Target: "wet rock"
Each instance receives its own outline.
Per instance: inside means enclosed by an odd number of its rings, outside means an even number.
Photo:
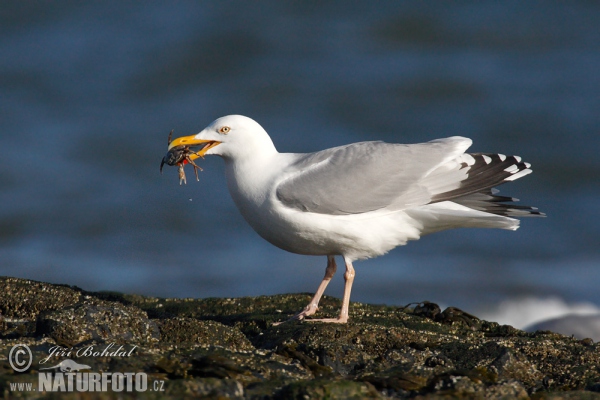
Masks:
[[[436,304],[428,301],[412,304],[417,304],[412,311],[412,315],[430,319],[443,324],[461,323],[475,330],[481,328],[481,323],[478,318],[456,307],[448,307],[442,312],[440,307]],[[403,311],[407,309],[410,305],[403,307]]]
[[[180,381],[170,387],[168,391],[164,394],[168,396],[177,396],[184,395],[196,398],[223,398],[240,399],[244,397],[244,386],[239,382],[232,379],[204,378],[199,378],[197,379],[193,379]]]
[[[81,296],[81,290],[77,288],[64,285],[56,285],[28,280],[6,277],[0,278],[0,314],[7,318],[25,320],[34,320],[40,312],[48,310],[56,310],[67,306],[76,304],[79,300]]]
[[[479,319],[452,306],[442,312],[434,303],[418,303],[414,309],[351,303],[351,322],[344,325],[292,321],[275,327],[274,322],[285,320],[309,301],[310,294],[285,295],[222,299],[166,299],[114,293],[91,293],[78,288],[11,278],[0,278],[0,357],[6,360],[13,345],[24,344],[30,348],[34,361],[28,373],[16,373],[5,360],[0,362],[0,392],[7,398],[17,397],[8,383],[29,382],[37,386],[37,371],[69,359],[87,366],[94,372],[129,371],[146,373],[149,379],[164,382],[164,391],[152,395],[186,399],[190,397],[267,399],[310,398],[484,398],[489,399],[522,398],[600,398],[600,345],[591,340],[581,340],[547,331],[527,332]],[[331,317],[339,312],[340,300],[324,296],[318,316]],[[97,398],[112,398],[114,393],[97,393]],[[57,349],[61,351],[49,359],[49,353]],[[122,347],[124,351],[112,353],[103,350],[118,350]]]
[[[425,362],[425,366],[432,368],[439,367],[453,368],[453,364],[451,360],[447,357],[443,355],[435,355],[433,356],[428,358]]]
[[[59,344],[70,347],[82,342],[94,340],[122,343],[135,343],[159,340],[159,331],[157,323],[148,319],[147,314],[136,307],[94,299],[85,299],[83,302],[57,310],[43,312],[38,315],[36,333],[40,335],[47,335],[53,338]]]
[[[594,383],[588,386],[587,389],[588,390],[593,392],[597,392],[600,393],[600,382],[596,383]]]
[[[359,380],[370,383],[380,391],[390,394],[403,394],[407,395],[410,391],[419,391],[427,386],[427,379],[425,376],[421,376],[405,372],[400,368],[392,368],[376,374],[371,374],[360,377]]]
[[[525,384],[529,387],[535,387],[540,385],[544,376],[523,354],[516,353],[506,347],[498,357],[490,365],[490,370],[491,370],[498,374],[499,379],[513,380],[521,382]]]
[[[484,398],[486,386],[481,380],[470,378],[472,377],[458,373],[448,373],[441,376],[437,376],[429,388],[430,391],[443,395],[461,397],[465,397]]]
[[[285,387],[274,396],[275,399],[295,400],[314,399],[374,399],[381,398],[381,395],[377,392],[373,386],[363,382],[356,382],[345,380],[315,380],[308,382],[299,382],[293,383]]]
[[[476,317],[462,310],[455,307],[447,307],[441,314],[434,319],[437,321],[446,324],[461,323],[469,327],[474,330],[481,328],[480,320]]]
[[[413,311],[413,315],[414,315],[435,320],[440,315],[441,311],[440,307],[436,304],[428,301],[421,302],[423,303],[418,303],[416,307],[414,307]]]
[[[245,335],[238,329],[224,325],[214,321],[204,321],[188,318],[170,318],[159,321],[161,340],[167,342],[178,345],[183,345],[191,346],[195,344],[202,346],[221,346],[236,351],[251,351],[255,349]]]
[[[486,399],[492,400],[499,399],[528,399],[530,398],[524,385],[518,381],[514,380],[510,380],[505,382],[494,385],[490,385],[486,390],[485,395]]]

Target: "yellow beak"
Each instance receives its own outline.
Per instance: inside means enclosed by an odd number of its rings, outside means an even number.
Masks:
[[[196,152],[189,155],[189,158],[193,160],[203,156],[208,150],[222,143],[218,141],[197,139],[193,136],[186,136],[177,138],[171,141],[168,146],[168,151],[175,147],[180,146],[187,146],[191,147],[196,146],[204,146]]]

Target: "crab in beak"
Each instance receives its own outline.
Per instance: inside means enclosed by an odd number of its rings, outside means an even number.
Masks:
[[[163,158],[161,162],[160,169],[161,175],[164,164],[172,166],[177,165],[179,168],[179,173],[180,185],[187,182],[184,169],[184,165],[189,164],[193,166],[196,178],[199,182],[198,170],[202,171],[202,168],[195,164],[194,160],[201,157],[210,149],[222,143],[218,141],[198,139],[193,135],[181,137],[171,140],[173,131],[169,132],[168,141],[168,149],[167,153]]]

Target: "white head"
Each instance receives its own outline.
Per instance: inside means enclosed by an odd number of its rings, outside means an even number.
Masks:
[[[169,144],[169,150],[174,147],[182,145],[194,147],[195,146],[203,146],[191,159],[206,155],[218,155],[226,159],[236,160],[250,156],[255,157],[267,154],[276,153],[276,150],[271,139],[265,130],[255,121],[250,118],[239,115],[229,115],[217,119],[196,135],[181,137],[174,140]]]

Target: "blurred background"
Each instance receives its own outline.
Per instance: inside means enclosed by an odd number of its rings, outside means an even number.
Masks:
[[[533,165],[534,175],[500,187],[502,194],[514,196],[548,214],[546,219],[524,219],[518,232],[494,230],[454,230],[428,236],[376,259],[358,262],[352,300],[396,305],[425,300],[458,307],[479,316],[520,327],[545,319],[571,313],[600,313],[600,160],[600,3],[587,1],[540,3],[513,1],[451,2],[256,2],[234,1],[204,2],[15,2],[4,2],[0,11],[0,143],[2,150],[0,181],[0,274],[78,286],[88,290],[112,290],[166,297],[231,297],[315,291],[324,273],[326,258],[291,255],[262,240],[241,218],[225,186],[222,160],[215,157],[203,160],[199,183],[188,169],[188,185],[179,187],[176,167],[158,173],[171,128],[175,137],[196,133],[218,117],[229,114],[245,114],[264,126],[281,152],[307,152],[363,140],[411,143],[459,134],[474,139],[473,152],[497,152],[520,155]],[[325,294],[341,298],[343,277],[338,273]]]

